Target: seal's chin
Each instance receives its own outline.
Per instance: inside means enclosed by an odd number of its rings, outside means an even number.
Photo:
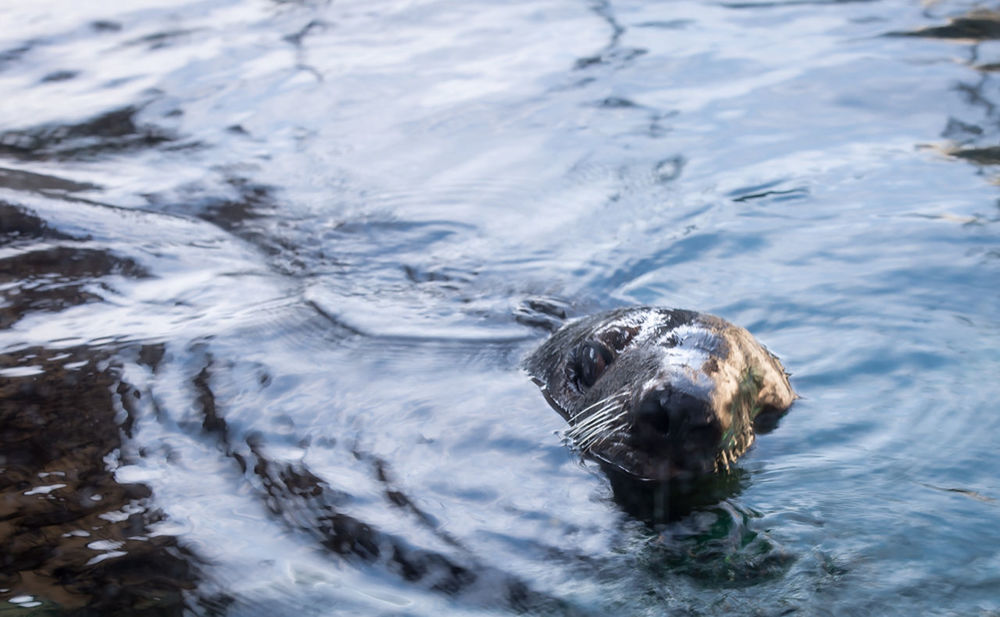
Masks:
[[[688,456],[682,461],[678,461],[667,453],[649,453],[633,448],[624,448],[608,451],[592,450],[588,454],[596,459],[605,467],[626,475],[636,480],[656,483],[673,482],[687,482],[711,475],[720,469],[720,461],[725,458],[721,452],[696,456]]]

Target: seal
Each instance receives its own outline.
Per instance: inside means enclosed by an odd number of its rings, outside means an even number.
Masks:
[[[727,470],[752,445],[757,431],[770,427],[785,413],[797,397],[780,362],[745,329],[714,316],[687,310],[651,307],[631,307],[602,312],[563,325],[525,359],[524,368],[541,389],[547,401],[571,425],[567,433],[579,451],[601,463],[607,469],[623,473],[636,480],[663,483],[687,482]]]

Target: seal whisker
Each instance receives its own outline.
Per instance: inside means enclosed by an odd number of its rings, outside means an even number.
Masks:
[[[595,417],[590,419],[586,422],[577,424],[569,429],[569,432],[576,434],[581,434],[589,432],[595,427],[605,423],[613,416],[609,416],[609,412],[615,407],[611,407],[605,410],[602,410],[600,414],[595,414]]]
[[[574,423],[570,430],[572,432],[584,432],[588,430],[593,426],[601,423],[607,420],[610,412],[617,410],[620,414],[625,408],[616,400],[612,400],[612,396],[602,400],[606,404],[601,408],[592,412],[588,417]]]
[[[577,444],[582,446],[595,437],[603,433],[603,425],[598,425],[586,431],[566,434],[573,439]]]
[[[599,443],[627,428],[627,422],[622,421],[627,415],[627,409],[624,407],[619,407],[617,412],[606,416],[601,422],[593,424],[580,431],[572,430],[567,432],[568,436],[572,437],[580,450],[587,451]]]
[[[615,425],[615,421],[610,423],[598,426],[591,430],[584,433],[569,435],[575,442],[578,446],[585,449],[591,443],[599,440],[602,436],[607,434],[608,430]]]
[[[627,413],[627,409],[623,407],[619,406],[614,413],[609,413],[613,409],[602,410],[602,416],[596,420],[571,428],[570,432],[578,435],[578,436],[592,432],[596,430],[600,430],[604,426],[617,421]]]
[[[582,435],[575,436],[575,440],[580,447],[585,449],[608,435],[611,431],[609,429],[616,426],[617,422],[611,421],[603,425],[602,425],[587,433]]]
[[[607,442],[612,438],[623,433],[623,429],[627,427],[624,425],[620,425],[611,430],[602,432],[593,436],[592,438],[584,443],[578,445],[578,448],[583,452],[588,452],[593,450],[594,448]]]
[[[588,416],[584,421],[596,415],[599,416],[600,412],[589,413],[596,407],[625,398],[630,393],[624,391],[610,395],[597,401],[578,412],[573,418],[579,418],[584,416]]]
[[[589,452],[596,446],[603,443],[618,432],[617,428],[615,431],[612,431],[600,433],[594,436],[588,441],[578,443],[577,448],[583,452]]]
[[[570,430],[573,433],[580,433],[588,431],[594,425],[604,422],[612,411],[624,409],[623,403],[624,394],[607,397],[597,402],[604,405],[598,409],[593,410],[594,404],[576,416]],[[581,416],[586,416],[581,419]]]

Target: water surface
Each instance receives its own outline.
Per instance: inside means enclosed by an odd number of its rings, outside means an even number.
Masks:
[[[525,2],[133,2],[124,10],[49,0],[0,8],[0,231],[0,465],[1,614],[429,615],[502,614],[976,615],[1000,613],[999,409],[1000,363],[997,110],[1000,16],[965,2],[669,2],[548,0]],[[573,316],[622,305],[655,304],[708,311],[745,326],[782,359],[803,399],[741,462],[741,472],[723,500],[666,525],[636,520],[615,503],[607,479],[563,444],[563,425],[518,366],[546,333],[516,318],[536,302],[556,303]]]

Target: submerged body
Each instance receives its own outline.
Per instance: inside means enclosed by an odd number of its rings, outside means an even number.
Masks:
[[[569,434],[580,451],[633,478],[658,482],[688,481],[726,469],[752,445],[757,427],[783,414],[797,398],[779,361],[746,330],[714,316],[685,310],[637,306],[600,313],[564,325],[527,358],[525,367],[548,401],[570,424]]]

